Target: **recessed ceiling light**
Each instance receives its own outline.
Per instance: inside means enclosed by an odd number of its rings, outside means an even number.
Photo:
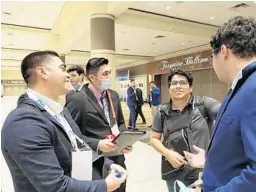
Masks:
[[[166,7],[167,11],[168,10],[172,8],[169,6]]]
[[[121,50],[127,51],[132,49],[130,48],[125,48]]]
[[[9,16],[13,15],[9,12],[3,12],[4,15],[11,15]]]
[[[180,43],[184,45],[185,43],[184,42]]]
[[[13,34],[8,32],[7,35],[13,35]]]
[[[157,44],[153,42],[152,44],[154,45]]]
[[[210,17],[211,20],[216,18],[212,16],[213,17]]]

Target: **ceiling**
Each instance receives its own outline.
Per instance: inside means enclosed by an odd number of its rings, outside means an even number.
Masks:
[[[79,64],[84,66],[90,57],[90,15],[97,13],[105,13],[115,15],[115,27],[116,61],[117,69],[143,64],[154,61],[203,50],[209,49],[209,41],[211,36],[219,26],[230,18],[237,15],[250,16],[256,18],[256,2],[244,2],[246,5],[235,8],[231,8],[242,3],[238,1],[234,2],[193,2],[189,1],[153,2],[109,2],[105,1],[99,2],[72,2],[58,1],[54,2],[40,1],[33,2],[9,1],[1,2],[1,57],[2,70],[18,70],[22,59],[29,53],[38,50],[53,49],[65,56],[65,62],[69,65]],[[154,38],[157,36],[162,36],[162,38]]]

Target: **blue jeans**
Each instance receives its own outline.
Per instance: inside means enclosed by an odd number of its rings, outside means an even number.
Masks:
[[[130,111],[129,126],[133,129],[137,128],[136,127],[136,108],[134,104],[134,106],[130,105],[128,105]]]
[[[193,170],[189,170],[191,171],[186,170],[178,175],[174,178],[166,181],[168,189],[169,192],[174,192],[174,183],[176,180],[180,180],[181,181],[187,186],[191,185],[192,184],[196,181],[198,180],[199,172],[199,170],[195,169]],[[177,189],[179,189],[178,187],[177,187],[176,185]],[[176,190],[178,191],[180,190]]]

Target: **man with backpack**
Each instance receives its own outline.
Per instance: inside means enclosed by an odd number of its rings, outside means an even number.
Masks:
[[[180,180],[187,186],[193,183],[197,180],[199,173],[202,169],[193,168],[186,163],[183,151],[189,151],[193,152],[193,144],[201,148],[206,149],[209,143],[211,134],[211,127],[216,117],[220,107],[220,103],[214,99],[206,96],[202,97],[192,95],[193,78],[191,73],[181,70],[171,70],[168,79],[169,92],[171,97],[170,102],[160,105],[157,110],[153,119],[151,141],[152,146],[159,152],[162,154],[162,179],[167,181],[169,192],[173,192],[174,188],[174,184],[176,180]],[[163,142],[160,141],[163,134]]]

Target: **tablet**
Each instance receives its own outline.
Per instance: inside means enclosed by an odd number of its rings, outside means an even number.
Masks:
[[[128,146],[132,146],[132,145],[143,137],[146,133],[146,131],[123,131],[125,132],[121,132],[112,142],[118,145],[120,147],[116,150],[111,152],[103,152],[102,155],[107,156],[115,156],[123,154],[121,152],[124,148]]]

